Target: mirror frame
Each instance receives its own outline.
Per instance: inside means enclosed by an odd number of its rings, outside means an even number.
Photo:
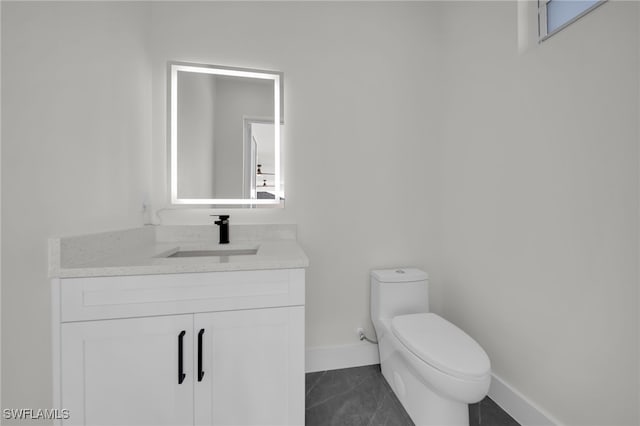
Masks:
[[[168,95],[169,99],[168,106],[169,164],[169,171],[170,203],[174,205],[201,205],[230,207],[234,205],[244,207],[278,207],[283,205],[284,199],[284,192],[281,168],[281,124],[283,124],[283,73],[279,72],[203,64],[169,61],[168,66]],[[178,167],[177,154],[178,150],[177,125],[178,71],[238,77],[272,80],[274,84],[274,134],[275,168],[274,173],[275,199],[234,198],[220,199],[212,198],[208,199],[202,198],[178,198],[177,165]]]

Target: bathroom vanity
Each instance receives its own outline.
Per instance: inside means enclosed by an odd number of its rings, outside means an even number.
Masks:
[[[213,227],[152,227],[51,241],[54,374],[54,402],[59,408],[68,410],[69,416],[62,424],[186,425],[191,424],[224,425],[304,424],[304,318],[306,257],[295,241],[295,226],[232,227],[232,244],[221,246],[211,244]],[[179,251],[197,253],[193,256],[169,257]]]

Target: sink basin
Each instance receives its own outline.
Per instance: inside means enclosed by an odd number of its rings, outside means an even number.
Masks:
[[[226,256],[249,255],[256,255],[258,250],[257,248],[244,248],[240,249],[225,249],[203,250],[179,250],[165,257],[175,258],[180,257],[196,257],[219,256]]]

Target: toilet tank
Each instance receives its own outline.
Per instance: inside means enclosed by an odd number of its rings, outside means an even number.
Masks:
[[[429,312],[428,295],[428,276],[426,272],[413,268],[398,268],[385,270],[371,270],[371,317],[374,323],[380,318],[392,318],[398,315]]]

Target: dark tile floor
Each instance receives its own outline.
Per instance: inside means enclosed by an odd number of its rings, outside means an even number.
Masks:
[[[361,367],[310,373],[306,374],[306,426],[409,426],[413,423],[381,374],[379,364]],[[488,397],[477,403],[469,406],[470,426],[484,425],[489,426],[519,426],[519,424]]]

